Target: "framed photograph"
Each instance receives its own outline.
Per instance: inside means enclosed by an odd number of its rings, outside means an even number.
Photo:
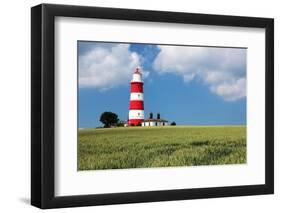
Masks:
[[[32,87],[31,194],[31,204],[40,208],[51,208],[174,200],[269,194],[274,193],[274,20],[269,18],[246,17],[109,8],[42,4],[31,8],[31,77]]]

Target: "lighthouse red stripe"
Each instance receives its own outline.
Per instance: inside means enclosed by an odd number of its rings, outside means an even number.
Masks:
[[[135,101],[130,101],[130,109],[132,109],[143,110],[144,108],[144,106],[143,101],[133,100]]]
[[[143,119],[131,119],[128,121],[129,125],[138,125],[145,120]]]
[[[143,93],[143,83],[141,82],[131,82],[131,92],[134,92]]]

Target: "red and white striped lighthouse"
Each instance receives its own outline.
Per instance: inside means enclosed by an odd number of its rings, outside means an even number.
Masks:
[[[139,125],[140,123],[144,121],[144,110],[143,91],[143,86],[142,75],[139,68],[136,68],[135,72],[133,73],[133,77],[131,81],[130,101],[128,125],[131,126]]]

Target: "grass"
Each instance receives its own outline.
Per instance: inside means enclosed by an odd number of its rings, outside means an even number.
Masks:
[[[228,164],[239,164],[246,163],[246,126],[170,126],[166,127],[142,127],[120,128],[96,129],[79,129],[78,156],[78,170],[84,170],[111,169],[136,168],[180,166],[217,165]]]

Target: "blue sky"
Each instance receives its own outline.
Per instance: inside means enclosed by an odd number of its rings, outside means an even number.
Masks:
[[[79,127],[84,128],[101,126],[99,119],[101,112],[110,111],[117,113],[121,120],[127,120],[129,101],[130,81],[135,67],[140,66],[143,73],[145,115],[146,119],[150,112],[161,113],[161,117],[171,122],[175,121],[178,125],[229,125],[246,124],[246,49],[232,48],[225,48],[159,45],[135,44],[107,43],[78,41],[79,102]]]

